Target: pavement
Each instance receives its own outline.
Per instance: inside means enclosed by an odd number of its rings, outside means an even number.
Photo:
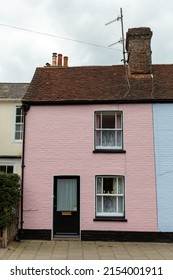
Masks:
[[[139,242],[140,243],[133,242],[104,242],[96,241],[64,240],[43,241],[41,240],[24,240],[20,242],[12,242],[4,249],[0,248],[0,260],[116,260],[114,259],[121,260],[173,260],[173,243],[161,243]]]

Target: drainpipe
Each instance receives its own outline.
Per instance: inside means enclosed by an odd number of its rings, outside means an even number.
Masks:
[[[21,240],[23,236],[23,222],[24,224],[23,217],[23,201],[24,185],[24,173],[25,163],[24,165],[25,159],[25,138],[26,122],[26,117],[27,113],[30,108],[30,106],[26,104],[23,104],[22,107],[24,119],[23,120],[23,140],[22,151],[22,155],[21,172],[21,194],[20,211],[20,227],[19,236],[19,240]]]

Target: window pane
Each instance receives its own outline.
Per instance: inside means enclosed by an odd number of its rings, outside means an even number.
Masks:
[[[21,124],[17,124],[16,127],[16,131],[22,131],[22,129],[23,125]]]
[[[102,131],[102,146],[108,146],[106,147],[112,146],[110,147],[115,146],[115,131]]]
[[[7,166],[7,173],[13,173],[13,166]]]
[[[115,128],[115,114],[103,114],[102,117],[102,128]]]
[[[97,193],[100,194],[102,193],[102,178],[98,177],[97,180]]]
[[[15,134],[15,138],[16,140],[20,140],[20,132],[16,132]]]
[[[97,197],[97,213],[101,213],[102,211],[102,197],[98,196],[100,197]]]
[[[124,187],[123,178],[119,177],[118,180],[118,194],[124,194]]]
[[[23,123],[23,116],[16,116],[16,123]]]
[[[77,211],[77,180],[75,179],[58,179],[57,188],[57,211]]]
[[[123,215],[123,207],[124,209],[123,204],[123,197],[118,197],[118,213],[122,213]]]
[[[0,172],[2,172],[6,173],[6,166],[0,166]]]
[[[101,114],[96,114],[96,128],[101,128]]]
[[[116,145],[121,147],[122,145],[122,131],[116,131]]]
[[[96,146],[101,146],[101,133],[103,132],[99,131],[96,131]]]
[[[113,178],[103,178],[103,193],[106,194],[113,194]]]
[[[23,124],[18,124],[14,127],[16,128],[15,131],[15,139],[17,140],[21,140],[23,135]]]
[[[116,212],[116,197],[108,196],[104,196],[103,199],[103,212],[112,213],[112,212]]]
[[[16,115],[21,115],[22,113],[22,111],[20,107],[17,107],[16,110]]]
[[[20,123],[21,121],[21,116],[16,116],[16,123]]]
[[[122,127],[122,123],[121,118],[122,120],[122,115],[121,114],[117,114],[116,117],[116,122],[117,120],[116,127],[117,128],[121,129]]]
[[[117,182],[117,178],[113,178],[113,193],[116,194],[118,193],[117,188],[118,190]]]

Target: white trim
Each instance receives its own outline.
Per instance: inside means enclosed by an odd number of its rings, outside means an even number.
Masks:
[[[123,213],[111,212],[112,213],[106,212],[108,213],[104,212],[100,212],[95,214],[97,215],[95,216],[100,217],[110,217],[108,216],[113,217],[122,217],[125,215]]]
[[[122,150],[122,145],[120,146],[97,146],[95,147],[97,151],[97,149],[100,150],[98,149],[107,150],[112,150],[110,149],[115,150]]]

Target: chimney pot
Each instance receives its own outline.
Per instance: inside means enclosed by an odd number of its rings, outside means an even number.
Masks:
[[[132,74],[151,74],[151,43],[152,31],[147,27],[142,27],[138,28],[134,28],[128,29],[127,35],[126,38],[126,47],[128,54],[128,63],[131,75]]]
[[[56,66],[57,64],[57,53],[53,53],[52,56],[52,66]]]
[[[68,56],[64,56],[64,67],[68,67]]]
[[[58,54],[58,66],[62,66],[62,54]]]

